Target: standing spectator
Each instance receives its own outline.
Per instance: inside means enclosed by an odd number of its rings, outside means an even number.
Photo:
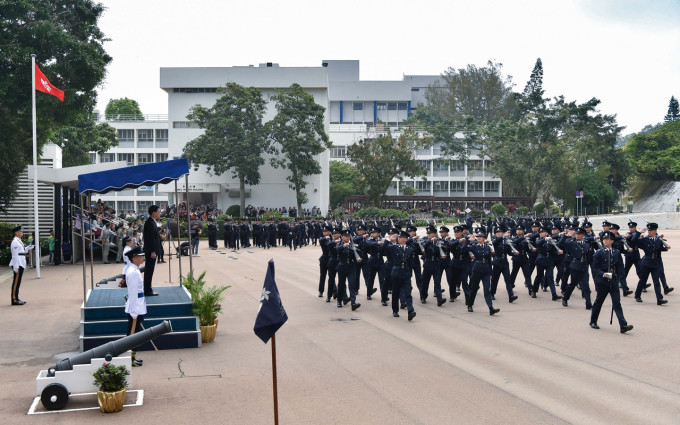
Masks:
[[[50,235],[48,238],[49,259],[49,263],[52,263],[54,258],[55,249],[56,241],[53,229],[50,229]]]
[[[122,259],[124,246],[122,245],[124,244],[123,239],[125,235],[122,224],[118,224],[116,232],[117,255],[116,259],[116,263],[121,263]]]
[[[192,253],[194,257],[198,256],[199,237],[202,232],[200,228],[199,227],[199,223],[195,222],[191,231]]]
[[[144,249],[145,261],[144,286],[144,296],[157,296],[158,294],[152,290],[152,280],[156,262],[157,255],[160,253],[161,243],[158,227],[156,220],[160,219],[160,213],[158,205],[151,205],[148,210],[149,216],[144,225],[143,236],[145,243]]]
[[[102,255],[104,264],[109,264],[108,258],[109,254],[110,244],[110,239],[109,222],[105,220],[103,222],[104,225],[101,233],[102,245]],[[52,257],[52,252],[50,249],[50,262]]]

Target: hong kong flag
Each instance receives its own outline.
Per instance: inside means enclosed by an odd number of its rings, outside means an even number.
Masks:
[[[52,95],[58,98],[62,103],[64,100],[64,92],[52,85],[45,75],[44,75],[36,64],[35,67],[35,86],[36,90]]]

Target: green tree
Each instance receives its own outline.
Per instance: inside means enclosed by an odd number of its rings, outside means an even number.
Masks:
[[[329,166],[329,201],[332,206],[339,205],[345,197],[352,195],[361,193],[361,180],[359,172],[356,167],[352,164],[341,161],[330,161]]]
[[[429,107],[437,112],[438,118],[459,121],[469,117],[479,124],[493,122],[509,118],[513,115],[515,106],[514,97],[512,91],[512,77],[502,75],[502,64],[488,61],[487,66],[479,67],[472,65],[459,69],[449,68],[442,76],[443,82],[434,84],[427,89],[426,96]]]
[[[113,59],[104,51],[103,42],[107,40],[98,27],[98,21],[104,9],[103,5],[87,0],[13,0],[0,2],[0,107],[3,118],[0,122],[0,167],[0,210],[4,210],[16,195],[17,178],[27,165],[32,162],[32,125],[31,54],[36,54],[36,61],[43,73],[50,79],[51,83],[65,92],[65,99],[63,103],[54,97],[40,93],[36,94],[38,146],[40,152],[54,130],[71,123],[83,116],[89,117],[92,113],[97,97],[96,89],[104,79],[106,65]]]
[[[199,105],[193,107],[187,119],[197,123],[205,132],[185,145],[183,153],[198,169],[198,164],[206,165],[209,173],[213,173],[219,176],[230,170],[233,178],[238,179],[240,192],[240,211],[245,211],[245,184],[254,185],[259,183],[261,177],[259,169],[264,163],[263,155],[269,148],[266,137],[263,120],[266,104],[259,89],[252,87],[247,88],[234,83],[228,83],[225,87],[218,90],[222,95],[210,109]]]
[[[93,120],[81,118],[72,126],[63,127],[54,132],[54,136],[50,139],[62,148],[62,166],[67,167],[91,164],[88,152],[95,152],[101,155],[109,150],[110,148],[118,145],[117,133],[115,129],[106,123],[96,124]]]
[[[680,178],[680,121],[671,121],[645,135],[640,133],[634,135],[624,147],[624,151],[634,173],[647,178],[657,180],[674,180]]]
[[[413,130],[408,129],[397,140],[393,139],[391,133],[379,135],[376,139],[364,139],[348,147],[348,156],[359,171],[361,180],[361,185],[365,190],[370,205],[381,208],[386,193],[394,178],[401,180],[405,177],[415,178],[426,175],[426,170],[417,162],[415,154],[416,150],[428,146],[428,141],[422,138]]]
[[[664,122],[671,122],[680,120],[680,108],[678,100],[673,96],[672,96],[669,102],[668,110],[667,114],[664,118]]]
[[[110,99],[105,109],[105,116],[107,120],[113,121],[128,120],[126,121],[135,120],[144,120],[142,112],[137,101],[132,99],[124,98],[114,99]]]
[[[271,98],[275,103],[277,113],[274,119],[266,124],[270,140],[275,143],[275,154],[271,161],[272,166],[287,169],[291,172],[287,178],[290,187],[295,191],[297,210],[301,212],[301,206],[308,201],[308,197],[304,190],[307,184],[306,177],[311,175],[320,174],[322,170],[316,156],[331,148],[332,144],[325,131],[324,116],[325,108],[315,102],[313,96],[305,92],[299,84],[295,83],[288,88],[281,90]]]

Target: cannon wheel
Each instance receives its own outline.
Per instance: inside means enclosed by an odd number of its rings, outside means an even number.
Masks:
[[[69,397],[68,389],[62,384],[55,383],[49,385],[44,388],[41,394],[41,401],[44,407],[48,410],[60,410],[65,407]]]

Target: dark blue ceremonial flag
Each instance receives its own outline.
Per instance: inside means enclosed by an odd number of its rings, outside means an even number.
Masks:
[[[282,304],[278,289],[275,282],[274,263],[273,259],[268,262],[268,268],[264,283],[260,304],[254,327],[255,334],[266,344],[269,340],[288,319],[286,312]]]

